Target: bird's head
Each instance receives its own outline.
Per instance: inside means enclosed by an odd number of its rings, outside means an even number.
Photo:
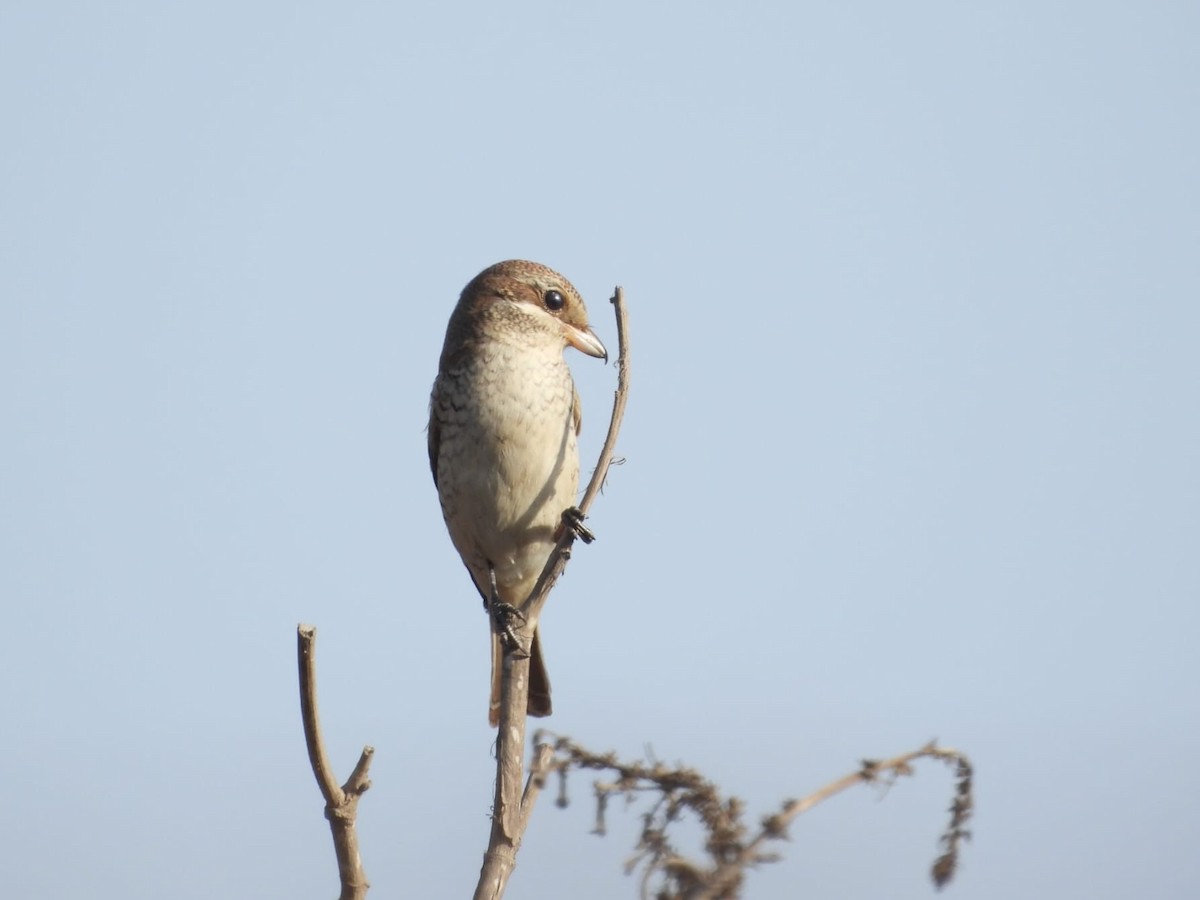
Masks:
[[[526,260],[508,260],[489,267],[476,276],[464,289],[456,313],[461,312],[477,319],[493,319],[511,324],[516,328],[550,335],[588,355],[607,360],[607,351],[588,323],[586,306],[580,294],[564,276],[546,266]]]

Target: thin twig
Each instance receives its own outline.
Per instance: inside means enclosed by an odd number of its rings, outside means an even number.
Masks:
[[[883,777],[893,779],[913,773],[912,763],[921,758],[931,758],[955,764],[959,776],[951,824],[940,840],[948,848],[935,862],[931,873],[938,888],[949,882],[957,863],[958,842],[970,836],[963,827],[971,812],[971,766],[965,756],[955,749],[938,747],[933,741],[919,749],[884,760],[864,760],[860,768],[826,785],[804,798],[787,801],[779,812],[764,819],[762,830],[732,858],[718,866],[706,877],[703,889],[689,896],[695,900],[709,900],[727,895],[729,888],[740,881],[746,869],[769,858],[759,849],[768,841],[786,837],[786,828],[798,817],[828,799],[858,784],[879,782]],[[960,807],[959,799],[966,796],[966,803]]]
[[[642,867],[641,895],[658,900],[729,900],[740,895],[748,869],[780,858],[765,849],[768,841],[786,840],[788,827],[798,816],[858,783],[893,783],[899,776],[912,774],[914,761],[923,758],[939,760],[955,769],[955,792],[949,824],[939,839],[943,851],[932,866],[932,878],[939,888],[948,883],[955,873],[961,843],[971,838],[967,826],[973,813],[973,768],[964,753],[930,743],[919,749],[882,761],[863,761],[859,769],[798,800],[785,801],[779,811],[762,819],[760,831],[752,836],[744,823],[743,805],[737,798],[722,796],[716,785],[693,769],[654,762],[624,762],[613,753],[594,753],[568,739],[540,730],[533,735],[536,743],[554,741],[555,757],[548,766],[560,776],[560,806],[566,806],[566,775],[569,770],[595,770],[613,773],[612,778],[593,784],[597,802],[597,833],[604,833],[604,812],[610,797],[657,796],[649,811],[641,815],[642,830],[634,853],[625,866],[628,874]],[[703,844],[708,861],[688,860],[673,845],[670,826],[685,816],[694,816],[705,833]]]
[[[502,897],[513,869],[526,826],[540,790],[526,786],[522,796],[523,767],[529,670],[529,658],[506,649],[504,653],[496,753],[497,773],[490,840],[474,896],[476,900],[497,900]],[[618,335],[618,381],[608,432],[595,470],[579,505],[580,512],[585,516],[604,482],[611,463],[628,396],[629,374],[628,322],[623,289],[618,286],[611,300],[615,310]],[[523,618],[516,630],[522,644],[528,646],[546,600],[571,555],[571,548],[578,535],[575,529],[565,526],[532,592],[520,608]]]
[[[361,860],[355,826],[358,800],[369,787],[368,772],[375,749],[366,745],[346,784],[338,785],[326,752],[318,719],[315,672],[315,627],[302,624],[298,626],[298,660],[301,712],[306,744],[312,770],[325,801],[325,814],[330,824],[337,860],[341,887],[340,900],[364,900],[369,886]]]
[[[628,398],[630,362],[628,342],[628,319],[623,289],[618,285],[610,302],[614,305],[617,325],[619,354],[617,362],[618,372],[618,386],[614,395],[614,403],[608,431],[596,468],[579,505],[580,510],[586,515],[596,496],[602,488],[609,469],[614,460],[614,453]],[[531,597],[537,597],[536,587]]]

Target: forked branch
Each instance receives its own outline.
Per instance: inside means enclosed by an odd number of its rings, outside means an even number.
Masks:
[[[312,770],[325,801],[325,814],[330,824],[338,867],[341,888],[339,900],[364,900],[369,886],[361,860],[355,824],[358,800],[370,786],[367,774],[375,750],[370,746],[365,747],[348,780],[339,787],[326,752],[318,719],[315,677],[315,626],[300,624],[298,628],[298,660],[301,710],[306,744]]]

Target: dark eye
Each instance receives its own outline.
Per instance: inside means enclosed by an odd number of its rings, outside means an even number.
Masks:
[[[545,292],[543,299],[545,307],[552,311],[558,311],[562,309],[565,303],[563,295],[558,290],[550,290]]]

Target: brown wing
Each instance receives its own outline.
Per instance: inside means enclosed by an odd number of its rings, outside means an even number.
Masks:
[[[580,397],[576,388],[572,383],[573,393],[572,414],[575,431],[578,436],[581,430],[581,424],[582,414]]]

